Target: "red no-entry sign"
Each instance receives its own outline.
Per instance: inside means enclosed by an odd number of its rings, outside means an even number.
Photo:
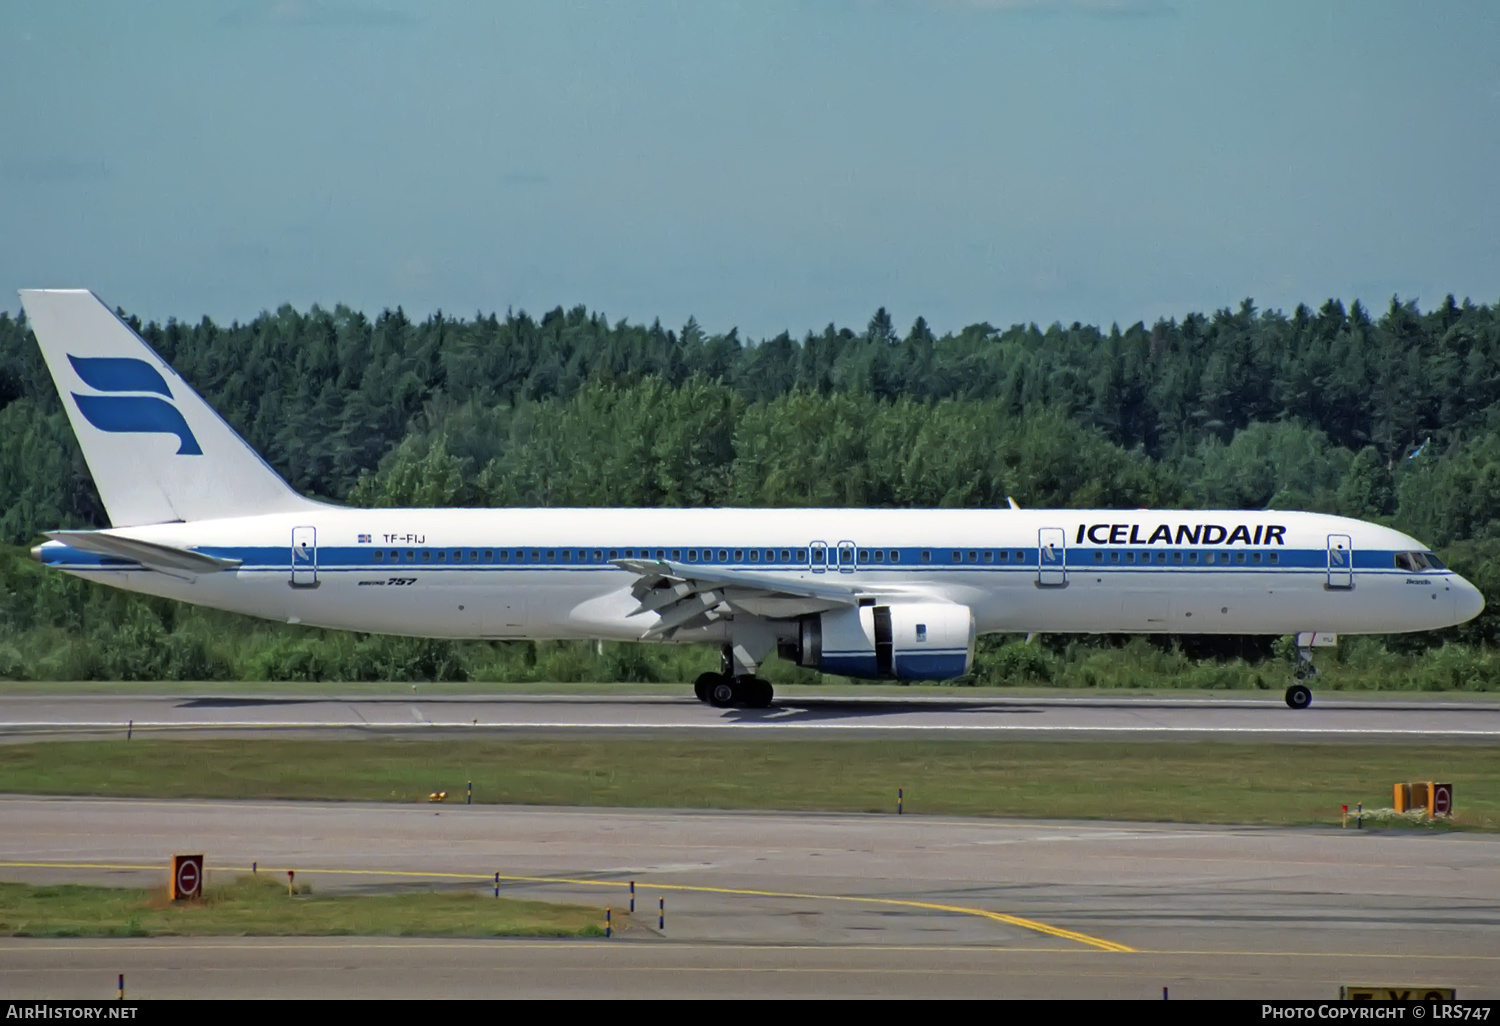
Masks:
[[[171,896],[172,900],[195,900],[201,896],[203,877],[203,854],[195,855],[173,855]]]

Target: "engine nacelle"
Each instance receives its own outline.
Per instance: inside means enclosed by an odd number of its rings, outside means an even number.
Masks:
[[[822,672],[867,679],[946,680],[965,675],[972,665],[975,639],[974,617],[967,606],[949,603],[904,603],[841,609],[800,619],[797,640],[781,642],[778,650],[782,657]]]

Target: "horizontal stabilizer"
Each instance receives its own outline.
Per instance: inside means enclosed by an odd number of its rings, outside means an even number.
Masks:
[[[127,538],[103,532],[89,531],[52,531],[46,536],[81,551],[131,560],[151,569],[195,573],[212,573],[235,569],[242,561],[212,556],[187,549]]]

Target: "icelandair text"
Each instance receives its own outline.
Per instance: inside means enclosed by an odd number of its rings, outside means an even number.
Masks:
[[[1160,544],[1179,546],[1188,545],[1285,545],[1284,536],[1286,529],[1285,525],[1237,525],[1232,528],[1217,524],[1175,525],[1162,524],[1152,528],[1139,524],[1080,524],[1076,532],[1075,543],[1147,545]]]

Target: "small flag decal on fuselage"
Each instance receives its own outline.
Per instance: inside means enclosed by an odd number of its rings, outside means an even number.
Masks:
[[[371,535],[367,534],[358,534],[358,543],[371,543]]]

